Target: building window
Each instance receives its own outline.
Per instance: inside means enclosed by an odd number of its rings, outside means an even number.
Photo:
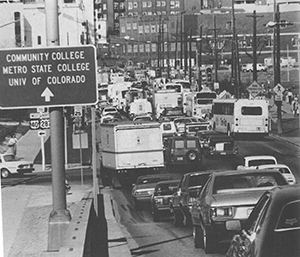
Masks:
[[[133,3],[132,2],[128,2],[128,10],[132,10],[133,8]]]
[[[175,1],[170,1],[170,8],[175,8]]]
[[[167,14],[166,11],[162,11],[161,13],[162,15],[166,15]]]
[[[139,44],[139,51],[140,53],[144,53],[144,44]]]
[[[149,14],[146,12],[141,13],[144,15],[145,15]]]
[[[126,29],[127,31],[132,29],[131,23],[128,23],[126,24],[127,28]]]
[[[150,1],[147,2],[147,7],[152,7],[152,2]]]
[[[138,23],[134,22],[132,24],[132,30],[137,30],[137,24]]]
[[[143,26],[141,24],[139,27],[139,34],[143,34],[144,33]]]
[[[138,12],[133,12],[133,16],[138,16]]]
[[[145,8],[147,7],[147,2],[142,2],[142,7]]]
[[[138,45],[136,44],[134,45],[133,46],[133,51],[134,53],[138,53]]]
[[[149,10],[148,15],[152,15],[152,12],[150,11]]]
[[[151,25],[151,33],[156,33],[156,25]]]
[[[161,1],[157,1],[156,4],[157,7],[160,7],[161,5]]]
[[[180,8],[180,1],[175,1],[175,8]]]
[[[134,13],[130,12],[129,11],[128,16],[133,16],[133,14]]]
[[[126,30],[125,26],[121,26],[120,31],[122,32],[120,33],[125,33],[126,31]]]
[[[19,46],[20,48],[21,44],[21,29],[20,16],[20,12],[16,12],[14,13],[15,27],[15,43],[17,47]]]
[[[40,45],[41,45],[41,36],[38,36],[37,39],[37,44]]]
[[[144,29],[145,31],[143,32],[147,33],[150,33],[150,25],[145,25]]]
[[[166,5],[166,1],[162,1],[161,4],[161,6],[165,7]]]
[[[157,11],[157,15],[161,15],[161,12],[159,11]]]
[[[138,3],[136,2],[133,3],[133,8],[138,8]]]

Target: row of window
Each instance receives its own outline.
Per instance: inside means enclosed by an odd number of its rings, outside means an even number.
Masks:
[[[139,2],[137,1],[133,1],[135,2],[128,2],[128,10],[130,10],[135,9],[139,7]],[[170,1],[170,8],[180,8],[180,1]],[[142,4],[142,8],[151,8],[152,6],[152,1],[143,1]],[[156,7],[166,7],[167,4],[166,1],[156,1]]]

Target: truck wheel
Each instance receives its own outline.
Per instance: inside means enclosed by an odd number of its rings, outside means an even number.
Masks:
[[[195,248],[202,248],[202,249],[204,248],[203,233],[202,229],[200,225],[194,225],[193,228],[193,232],[194,244]]]
[[[1,177],[4,178],[8,178],[10,175],[10,173],[8,169],[4,168],[2,169],[1,170]]]
[[[191,150],[187,152],[186,156],[189,162],[190,161],[192,162],[198,159],[198,155],[196,151],[192,150]]]
[[[174,226],[177,227],[183,226],[183,215],[181,211],[177,211],[175,210],[173,211],[174,215]]]

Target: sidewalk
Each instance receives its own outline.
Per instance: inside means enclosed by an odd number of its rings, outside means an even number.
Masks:
[[[35,257],[40,256],[47,251],[48,243],[48,224],[49,216],[53,208],[52,189],[52,185],[42,183],[41,185],[19,185],[12,187],[5,187],[1,189],[2,199],[3,238],[4,257],[16,257],[25,256]],[[104,188],[101,192],[104,200],[103,203],[105,211],[105,217],[107,225],[108,254],[112,257],[122,257],[131,256],[126,239],[115,218],[110,191]],[[38,136],[37,131],[29,130],[25,135],[20,138],[17,144],[17,157],[30,161],[34,161],[41,148],[41,138]],[[70,182],[71,188],[70,194],[67,195],[67,208],[73,218],[77,206],[84,197],[87,192],[93,191],[92,173],[90,168],[89,170],[90,178],[88,182],[85,178],[83,186],[78,182]],[[80,167],[73,164],[66,170],[66,173],[76,170],[80,173]],[[42,165],[35,165],[35,173],[43,172]],[[49,137],[50,131],[47,131],[47,136],[44,140]],[[2,256],[1,249],[0,250],[0,256]]]
[[[282,132],[280,135],[278,132],[278,122],[274,122],[272,121],[271,131],[270,136],[271,136],[280,140],[282,140],[294,145],[300,147],[300,131],[299,116],[295,118],[292,112],[292,106],[284,101],[283,100],[282,109]],[[271,106],[275,103],[271,102],[270,102]]]

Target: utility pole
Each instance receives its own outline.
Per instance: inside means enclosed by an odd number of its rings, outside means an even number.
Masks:
[[[274,73],[275,79],[275,86],[281,83],[281,78],[280,74],[281,70],[280,69],[280,17],[279,4],[276,4],[275,23],[276,24],[274,30],[276,30],[276,73]],[[282,103],[282,99],[279,101],[275,101],[275,103],[277,107],[277,128],[278,134],[282,134],[282,113],[281,115],[282,109],[281,111]]]
[[[50,213],[48,231],[48,251],[58,251],[60,247],[68,225],[71,219],[71,215],[67,208],[66,200],[65,181],[64,137],[64,126],[63,107],[54,107],[50,109],[50,119],[51,127],[50,131],[51,149],[52,179],[52,187],[53,209]],[[47,46],[59,46],[59,33],[58,10],[58,0],[45,0]]]
[[[162,19],[161,24],[162,28],[161,32],[162,30],[161,40],[162,38],[161,42],[162,46],[162,69],[164,72],[165,68],[165,47],[164,32],[164,19]]]
[[[239,98],[239,92],[237,80],[237,57],[236,53],[237,49],[237,40],[236,33],[235,20],[234,1],[235,0],[232,0],[232,31],[233,35],[232,46],[232,66],[233,72],[232,70],[234,90],[234,94],[237,99]]]
[[[174,66],[175,70],[177,70],[177,62],[178,46],[178,37],[177,39],[178,35],[178,18],[177,16],[176,25],[176,35],[175,48],[174,63],[175,61]]]
[[[202,60],[202,26],[203,28],[202,23],[199,28],[199,42],[198,59],[198,90],[196,91],[200,91],[201,86],[202,82],[201,68]]]
[[[192,28],[189,28],[189,81],[191,84],[192,80]]]
[[[187,48],[188,42],[188,33],[184,32],[184,76],[186,77],[187,68],[188,66],[187,62],[188,54],[188,48],[187,50],[188,46]]]
[[[180,69],[183,69],[183,15],[182,17],[183,13],[181,11],[180,16],[181,21],[180,24]]]
[[[217,73],[218,67],[218,49],[217,44],[218,46],[217,36],[216,19],[216,17],[214,13],[213,15],[213,23],[214,39],[214,48],[215,68],[214,67],[215,71],[215,82],[219,81],[218,80],[218,71]]]

